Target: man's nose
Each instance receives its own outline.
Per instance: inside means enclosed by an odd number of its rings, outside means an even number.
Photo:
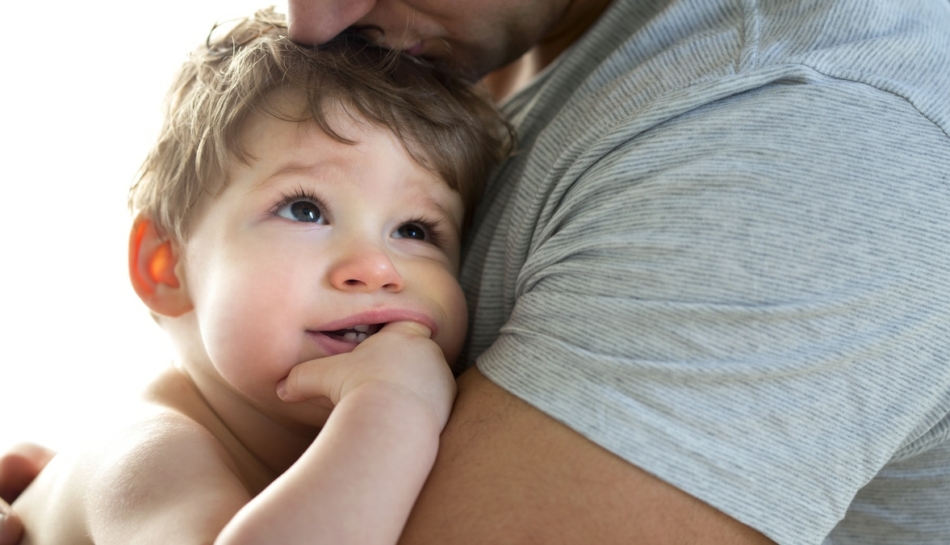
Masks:
[[[404,286],[404,281],[392,260],[382,248],[362,244],[352,241],[338,257],[330,271],[329,277],[331,285],[338,290],[353,292],[370,292],[381,290],[392,292],[400,292]]]
[[[296,42],[311,45],[322,44],[328,41],[347,28],[353,25],[370,12],[376,4],[376,0],[288,0],[288,30],[290,38]]]

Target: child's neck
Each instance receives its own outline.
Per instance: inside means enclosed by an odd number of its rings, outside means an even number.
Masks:
[[[146,395],[147,400],[160,404],[184,414],[206,429],[218,439],[234,460],[250,492],[255,495],[293,464],[313,441],[317,432],[312,429],[295,429],[279,424],[259,411],[237,394],[196,373],[190,374],[178,368],[168,371],[154,381]]]

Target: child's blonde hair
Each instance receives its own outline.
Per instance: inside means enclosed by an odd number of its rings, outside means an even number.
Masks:
[[[302,91],[307,103],[302,117],[291,121],[312,121],[335,140],[349,142],[333,129],[328,116],[331,109],[341,110],[392,131],[403,142],[411,156],[461,194],[469,212],[477,200],[490,170],[509,152],[513,141],[511,131],[484,94],[461,80],[425,62],[375,46],[348,32],[321,46],[305,47],[288,40],[285,17],[268,8],[236,23],[230,30],[216,37],[217,27],[182,67],[166,99],[163,127],[130,192],[131,209],[147,214],[159,230],[182,241],[187,238],[189,217],[203,194],[211,194],[225,187],[230,160],[250,161],[241,141],[242,126],[252,113],[259,112],[287,119],[267,104],[267,97],[277,90],[288,88]]]

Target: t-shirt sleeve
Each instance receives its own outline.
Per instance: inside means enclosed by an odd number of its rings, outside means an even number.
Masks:
[[[831,79],[821,84],[776,83],[693,109],[648,129],[625,133],[623,121],[589,147],[598,158],[551,188],[518,277],[513,311],[496,342],[478,359],[479,369],[495,382],[609,450],[782,543],[820,543],[845,514],[855,495],[892,461],[946,439],[948,426],[938,425],[950,412],[950,229],[950,146],[947,135],[898,96]]]

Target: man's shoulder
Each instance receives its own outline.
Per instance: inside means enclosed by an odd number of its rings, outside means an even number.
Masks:
[[[831,79],[860,83],[863,87],[901,96],[947,132],[950,123],[950,108],[946,90],[950,83],[950,10],[944,2],[919,7],[891,0],[847,0],[809,8],[780,2],[760,2],[737,8],[733,2],[713,0],[699,10],[693,2],[676,0],[654,13],[634,1],[618,1],[592,30],[532,85],[506,105],[506,112],[513,116],[522,139],[529,145],[542,130],[549,138],[574,142],[570,135],[586,132],[601,135],[613,130],[641,132],[701,106],[772,84],[824,83]]]

